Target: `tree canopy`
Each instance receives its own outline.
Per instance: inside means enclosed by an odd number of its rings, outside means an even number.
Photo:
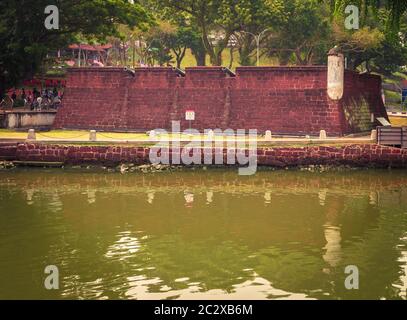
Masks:
[[[230,50],[230,64],[255,65],[258,51],[262,58],[282,64],[296,64],[305,65],[326,63],[326,52],[337,44],[346,55],[349,68],[371,71],[392,72],[407,64],[407,1],[402,0],[192,0],[4,0],[0,2],[0,40],[3,46],[0,52],[0,95],[23,80],[37,74],[49,53],[65,47],[70,43],[95,41],[102,43],[109,41],[116,47],[117,64],[129,65],[137,59],[141,63],[165,65],[173,64],[180,68],[185,56],[193,54],[197,65],[223,65],[226,50]],[[360,28],[356,30],[347,30],[344,23],[346,16],[345,7],[350,4],[357,5],[360,11]],[[59,10],[59,30],[47,30],[43,24],[47,15],[44,10],[47,5],[56,5]]]
[[[386,24],[394,31],[399,30],[401,20],[403,15],[407,10],[407,1],[403,0],[330,0],[333,13],[336,16],[340,15],[344,12],[344,8],[348,5],[355,5],[360,8],[364,12],[366,17],[368,11],[370,9],[376,12],[380,8],[384,8],[388,9],[390,14],[386,20]]]
[[[0,53],[0,95],[2,96],[5,90],[16,85],[25,78],[35,74],[46,56],[50,51],[62,48],[72,42],[79,35],[103,40],[108,35],[117,35],[117,25],[121,23],[142,28],[151,21],[151,17],[137,0],[133,4],[126,0],[78,0],[74,1],[64,0],[1,0],[0,5],[0,42],[2,46]],[[48,30],[43,24],[47,16],[44,11],[48,5],[56,5],[59,10],[59,29]]]

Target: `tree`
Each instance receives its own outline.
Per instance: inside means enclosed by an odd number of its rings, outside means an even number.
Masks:
[[[244,22],[248,15],[250,6],[250,0],[185,0],[181,1],[177,0],[164,0],[159,1],[160,5],[166,9],[183,13],[191,17],[194,23],[198,26],[202,41],[203,46],[210,58],[210,62],[214,65],[222,65],[222,52],[226,49],[233,34],[240,29],[240,27]]]
[[[364,12],[363,17],[365,17],[368,15],[369,9],[376,11],[381,8],[385,8],[389,10],[388,20],[387,18],[385,22],[388,29],[392,30],[393,32],[399,30],[400,26],[400,23],[404,13],[407,11],[407,1],[401,0],[385,0],[381,1],[375,0],[329,0],[332,10],[334,16],[337,17],[343,15],[346,5],[356,5]]]
[[[193,40],[189,45],[191,50],[191,52],[195,58],[198,67],[199,66],[205,66],[206,64],[206,51],[201,37],[200,36],[198,31],[193,27],[190,31],[194,33]]]
[[[167,5],[159,0],[143,0],[145,7],[152,12],[153,12],[157,20],[166,21],[177,28],[177,32],[176,39],[173,39],[172,47],[177,61],[177,66],[180,66],[188,48],[190,49],[192,54],[195,58],[198,66],[206,66],[206,51],[200,33],[198,24],[196,21],[195,17],[184,11],[181,11],[172,6]]]
[[[176,64],[177,68],[181,68],[181,63],[185,56],[188,48],[195,49],[198,44],[201,43],[201,39],[192,26],[189,26],[184,23],[179,23],[176,25],[167,21],[161,21],[158,26],[151,28],[146,34],[148,39],[154,39],[156,44],[158,43],[162,51],[166,51],[169,56],[172,53],[175,57]],[[168,63],[169,63],[171,59],[166,59]]]
[[[400,41],[394,41],[388,38],[382,42],[375,55],[371,60],[372,66],[377,72],[389,75],[399,70],[401,66],[405,66],[407,63],[407,49],[405,46],[401,45]],[[369,70],[369,65],[367,65],[367,69]]]
[[[285,0],[249,0],[248,10],[245,19],[241,25],[241,30],[237,31],[235,36],[239,52],[240,59],[239,63],[242,65],[254,65],[255,60],[252,55],[256,48],[257,45],[255,37],[262,33],[263,38],[259,40],[266,41],[287,18],[287,16],[284,5]]]
[[[363,64],[369,64],[369,61],[375,57],[385,38],[384,33],[377,28],[369,26],[364,26],[358,30],[351,32],[343,29],[342,25],[335,25],[334,32],[335,43],[343,54],[344,53],[347,59],[347,67],[350,69],[355,70]]]
[[[284,5],[283,12],[286,12],[286,16],[279,25],[269,43],[269,55],[278,54],[281,64],[287,64],[292,57],[295,63],[301,65],[308,65],[321,60],[319,54],[323,53],[323,59],[326,60],[326,52],[328,51],[331,31],[329,21],[326,17],[326,10],[325,6],[321,6],[319,2],[315,0],[285,0]]]
[[[73,41],[76,35],[95,37],[102,40],[108,35],[117,35],[117,24],[121,23],[142,28],[152,20],[137,0],[132,3],[126,0],[112,0],[108,1],[98,0],[79,0],[75,1],[61,0],[57,1],[47,0],[1,0],[0,5],[0,42],[2,46],[0,53],[0,93],[2,97],[7,89],[17,85],[26,78],[32,76],[37,72],[48,52],[62,48]],[[44,25],[44,21],[47,16],[44,12],[46,6],[56,4],[59,10],[59,29],[47,30]]]
[[[334,38],[335,43],[346,56],[348,63],[348,68],[355,70],[362,68],[367,72],[374,71],[386,74],[390,74],[398,69],[407,63],[407,50],[405,41],[402,33],[393,31],[395,30],[388,27],[387,22],[391,20],[392,11],[384,6],[375,10],[366,10],[364,14],[364,18],[360,23],[360,28],[357,30],[346,30],[343,23],[344,15],[336,16],[333,22]],[[398,26],[398,31],[403,31],[405,27],[404,19],[401,19]]]
[[[167,42],[169,47],[175,55],[177,68],[181,68],[181,63],[185,56],[186,52],[188,48],[194,49],[202,43],[200,38],[198,34],[190,27],[179,27],[176,32],[173,36],[169,38]]]
[[[160,66],[171,63],[173,59],[171,55],[171,46],[175,42],[177,30],[175,26],[171,25],[170,23],[161,21],[157,26],[152,27],[149,31],[145,33],[148,51],[153,61],[157,61]]]

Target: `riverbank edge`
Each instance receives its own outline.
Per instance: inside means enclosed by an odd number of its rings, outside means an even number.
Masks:
[[[313,165],[318,166],[339,166],[379,168],[407,168],[407,149],[403,149],[373,144],[344,144],[346,145],[318,146],[295,146],[257,147],[257,166],[280,168],[300,167]],[[83,145],[53,144],[37,142],[1,142],[0,147],[0,160],[19,163],[34,164],[59,164],[63,166],[84,166],[88,165],[110,167],[116,167],[122,164],[131,164],[139,166],[151,164],[149,157],[151,147],[115,145]],[[226,149],[212,149],[212,155],[222,153],[225,164],[228,152]],[[162,157],[168,152],[170,159],[181,152],[176,149],[169,149],[169,151],[162,150]],[[224,164],[224,166],[237,166]],[[203,152],[201,149],[203,163]]]

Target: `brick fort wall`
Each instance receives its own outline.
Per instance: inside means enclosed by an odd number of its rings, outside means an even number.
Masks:
[[[368,130],[377,125],[371,122],[372,115],[388,118],[381,97],[381,78],[373,75],[362,75],[346,70],[345,75],[344,97],[338,101],[331,100],[327,94],[327,68],[323,66],[309,67],[238,67],[235,74],[223,67],[201,67],[187,68],[185,73],[171,67],[149,68],[136,68],[133,74],[122,68],[72,68],[68,70],[67,83],[63,103],[57,114],[53,127],[60,129],[91,129],[107,131],[144,131],[161,128],[170,129],[173,120],[181,121],[181,130],[187,129],[190,125],[185,119],[185,111],[190,109],[195,110],[196,119],[192,124],[193,129],[257,129],[260,133],[269,130],[276,134],[315,134],[324,129],[331,135],[340,135]]]

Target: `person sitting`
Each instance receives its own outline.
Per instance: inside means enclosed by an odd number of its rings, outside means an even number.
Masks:
[[[34,87],[33,90],[33,98],[36,99],[40,96],[40,94],[36,87]]]
[[[61,101],[58,95],[54,97],[53,102],[53,108],[56,109],[60,106],[61,102]]]
[[[29,105],[31,110],[33,111],[35,108],[36,104],[36,100],[33,95],[30,95],[29,98]]]
[[[26,89],[22,88],[21,99],[24,103],[24,107],[27,103],[27,96],[25,92],[25,90]]]
[[[43,99],[42,97],[38,97],[36,100],[36,102],[35,109],[41,111],[42,103]]]
[[[11,96],[12,104],[11,103],[11,108],[13,108],[17,98],[16,91],[14,90]]]

